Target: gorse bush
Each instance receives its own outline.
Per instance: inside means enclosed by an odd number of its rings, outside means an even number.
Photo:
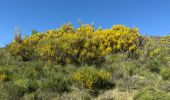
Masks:
[[[4,73],[0,73],[0,81],[2,81],[6,79],[7,77]]]
[[[160,43],[165,44],[170,44],[170,35],[167,36],[162,38],[161,39]]]
[[[103,60],[104,56],[110,53],[123,52],[134,52],[139,46],[141,41],[138,29],[134,28],[129,28],[122,25],[116,25],[109,29],[107,29],[103,30],[99,28],[100,29],[95,30],[93,26],[86,24],[85,26],[84,24],[80,26],[80,27],[76,29],[70,24],[65,24],[67,25],[62,25],[59,29],[55,30],[48,30],[47,32],[41,33],[36,32],[30,36],[24,37],[26,38],[21,38],[21,35],[19,34],[16,35],[12,43],[11,43],[7,46],[7,50],[9,51],[11,55],[16,56],[20,56],[22,57],[24,61],[26,61],[38,58],[45,60],[53,61],[57,63],[65,64],[74,63],[74,64],[85,63],[92,64],[97,63],[101,63]]]
[[[28,37],[24,37],[26,38],[22,39],[21,35],[15,35],[15,37],[12,43],[8,45],[7,44],[7,49],[11,55],[15,57],[18,56],[22,57],[23,61],[26,61],[38,58],[36,57],[36,53],[37,54],[35,50],[35,49],[37,46],[39,40],[42,39],[42,38],[44,34],[38,33],[36,34],[34,34]]]
[[[104,54],[104,55],[109,53],[113,51],[129,51],[127,50],[132,51],[133,51],[138,48],[139,38],[140,36],[137,29],[135,28],[128,28],[124,26],[120,25],[116,25],[114,26],[110,29],[103,30],[99,30],[95,31],[95,33],[97,37],[96,39],[98,39],[100,46],[99,48],[103,50],[102,54]]]
[[[83,84],[83,86],[89,89],[94,89],[95,87],[97,88],[95,85],[101,84],[101,86],[103,82],[108,81],[109,81],[110,77],[111,79],[111,74],[108,72],[104,70],[97,70],[96,68],[92,67],[83,67],[74,73],[73,74],[71,78],[71,80],[79,82]]]

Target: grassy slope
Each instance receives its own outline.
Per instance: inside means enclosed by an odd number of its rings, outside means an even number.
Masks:
[[[158,99],[152,99],[155,97],[149,97],[152,95],[156,97],[156,93],[160,94],[160,100],[167,99],[170,91],[170,78],[162,79],[170,74],[169,70],[170,68],[170,43],[160,43],[160,38],[150,38],[147,44],[142,48],[136,51],[134,57],[128,57],[126,53],[111,54],[105,57],[107,61],[103,64],[102,64],[101,68],[106,70],[112,74],[111,80],[115,85],[113,88],[96,90],[96,92],[92,92],[84,87],[78,84],[78,85],[73,82],[69,80],[71,74],[75,72],[78,69],[84,66],[90,66],[88,65],[80,65],[82,66],[70,65],[62,66],[47,62],[40,61],[22,62],[20,58],[15,58],[10,56],[8,52],[5,51],[5,49],[0,49],[0,99],[7,100],[14,100],[18,99],[29,100],[45,100],[49,99],[54,100],[58,99],[61,100],[68,100],[72,99],[76,100],[83,99],[87,100],[91,99],[104,100],[110,99],[123,100],[133,100],[134,97],[137,100],[148,99],[149,98],[154,100]],[[164,75],[163,69],[166,69],[166,75]],[[151,57],[147,56],[153,53]],[[160,48],[162,50],[156,50]],[[92,67],[96,67],[94,64]]]

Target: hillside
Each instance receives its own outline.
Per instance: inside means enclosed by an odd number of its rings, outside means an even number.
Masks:
[[[23,37],[21,33],[16,33],[12,42],[5,47],[0,49],[0,100],[170,100],[170,36],[160,37],[155,37],[141,36],[137,28],[131,28],[121,25],[115,25],[109,29],[104,29],[100,28],[96,29],[91,25],[85,24],[79,25],[81,27],[75,28],[70,24],[64,24],[59,29],[44,31],[46,32],[38,32],[34,30],[30,36]]]

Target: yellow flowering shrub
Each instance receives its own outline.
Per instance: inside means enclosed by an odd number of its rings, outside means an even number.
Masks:
[[[80,69],[74,73],[73,74],[71,78],[74,82],[75,81],[82,83],[85,87],[89,89],[93,89],[95,84],[100,84],[99,81],[100,83],[102,79],[102,81],[107,81],[111,78],[111,74],[108,72],[104,70],[97,70],[96,68],[92,67],[84,67]]]
[[[36,50],[42,59],[55,61],[61,63],[59,62],[64,63],[70,63],[76,59],[77,59],[77,55],[79,51],[80,47],[81,46],[77,46],[80,45],[80,37],[77,35],[73,33],[62,33],[62,36],[60,32],[64,32],[60,30],[59,31],[55,30],[55,32],[54,30],[50,32],[54,32],[52,33],[48,34],[49,32],[47,34],[47,37],[40,40],[37,46]]]
[[[2,81],[6,79],[7,77],[4,73],[0,73],[0,81]]]
[[[22,56],[21,51],[22,53],[22,43],[23,41],[21,37],[21,34],[15,34],[15,36],[13,42],[8,45],[7,44],[7,49],[12,56],[18,56],[16,55]]]
[[[100,70],[99,72],[98,70],[98,77],[99,77],[104,80],[109,80],[111,78],[111,74],[108,72],[104,70]]]
[[[159,54],[160,51],[161,53],[161,48],[158,48],[154,49],[154,50],[150,52],[149,57],[153,57]]]
[[[93,26],[86,24],[81,25],[80,27],[76,29],[70,24],[64,24],[66,25],[62,25],[59,29],[53,30],[49,30],[43,33],[38,33],[32,34],[32,35],[22,39],[18,38],[15,38],[13,42],[8,45],[7,49],[12,55],[17,56],[21,56],[25,61],[37,58],[41,58],[40,59],[53,61],[59,63],[65,64],[70,63],[86,63],[91,64],[104,61],[103,60],[104,56],[110,53],[114,53],[122,51],[123,52],[129,51],[132,52],[138,48],[140,40],[140,36],[137,28],[129,28],[125,26],[121,25],[116,25],[109,29],[105,29],[103,30],[100,28],[96,30],[95,30]]]
[[[93,63],[94,60],[97,60],[101,58],[101,55],[99,49],[98,51],[98,47],[99,43],[96,41],[95,40],[94,36],[95,36],[94,32],[94,28],[92,26],[88,25],[85,25],[81,26],[81,27],[77,29],[77,34],[80,34],[82,43],[81,45],[80,52],[78,55],[79,57],[78,56],[78,61],[81,62]]]
[[[161,39],[160,43],[165,44],[170,44],[170,35],[166,36],[162,38]]]
[[[27,37],[23,39],[20,37],[20,42],[16,41],[16,37],[13,42],[7,46],[7,50],[9,51],[11,55],[16,56],[21,56],[25,62],[26,61],[37,57],[35,57],[36,55],[35,50],[37,47],[37,45],[40,39],[41,40],[43,38],[44,34],[38,33],[34,34],[31,34],[33,35]]]
[[[99,30],[95,31],[95,34],[96,38],[94,39],[98,40],[99,44],[100,44],[99,48],[103,55],[105,55],[114,51],[132,51],[137,49],[139,43],[139,39],[140,35],[139,34],[138,29],[134,28],[128,28],[122,25],[116,25],[114,26],[110,29],[103,30]]]

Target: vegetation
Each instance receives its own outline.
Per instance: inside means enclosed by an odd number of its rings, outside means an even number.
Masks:
[[[84,67],[82,68],[76,72],[74,72],[73,76],[72,74],[72,79],[75,81],[81,81],[79,82],[83,83],[83,85],[89,89],[92,89],[97,86],[94,85],[100,85],[100,89],[102,85],[103,87],[103,83],[108,81],[111,77],[111,74],[108,72],[104,70],[98,70],[93,67]]]
[[[58,29],[56,30],[50,30],[44,33],[35,33],[30,36],[24,37],[26,38],[21,38],[21,34],[16,34],[16,35],[13,42],[7,46],[7,50],[14,56],[21,56],[24,62],[25,61],[34,60],[32,59],[38,58],[42,60],[46,60],[58,63],[63,65],[68,64],[82,64],[80,63],[94,64],[102,61],[102,58],[109,53],[123,51],[123,52],[127,51],[132,52],[138,48],[139,44],[139,40],[140,36],[137,29],[133,28],[128,28],[124,26],[120,25],[113,26],[113,28],[104,30],[100,29],[95,30],[93,26],[89,25],[82,25],[77,29],[75,29],[71,24],[67,24],[62,26]]]
[[[5,47],[0,49],[0,99],[5,100],[68,100],[72,99],[77,100],[88,100],[92,99],[101,100],[115,99],[116,100],[169,100],[170,96],[170,36],[160,37],[155,37],[141,36],[139,33],[137,28],[131,28],[121,25],[116,25],[109,29],[100,29],[102,28],[95,29],[92,25],[82,24],[76,29],[70,24],[66,24],[55,30],[49,30],[45,32],[40,32],[33,30],[31,35],[23,37],[20,33],[16,32],[15,36],[13,41]]]
[[[138,93],[136,95],[134,98],[134,100],[169,100],[170,96],[169,95],[165,95],[167,94],[161,91],[159,91],[153,88],[145,88]]]

